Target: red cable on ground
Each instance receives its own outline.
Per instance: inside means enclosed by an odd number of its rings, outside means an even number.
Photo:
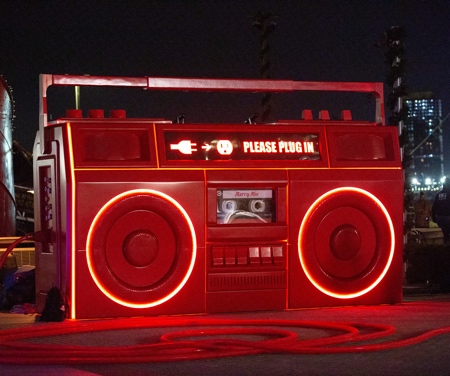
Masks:
[[[2,268],[8,256],[14,249],[17,245],[26,240],[30,240],[31,239],[35,241],[42,242],[49,242],[51,238],[52,234],[52,228],[49,229],[26,234],[16,240],[8,246],[0,258],[0,268]]]
[[[77,364],[100,363],[139,363],[193,360],[267,353],[312,354],[362,352],[386,350],[416,344],[438,335],[450,333],[450,327],[432,330],[415,337],[376,344],[348,345],[356,343],[389,336],[395,332],[394,328],[388,325],[284,320],[240,320],[181,317],[150,317],[135,319],[121,319],[97,321],[68,321],[61,323],[47,323],[24,328],[4,330],[0,332],[0,364]],[[192,327],[192,326],[209,328],[189,329],[168,333],[161,336],[159,342],[125,346],[88,346],[38,343],[36,341],[45,337],[104,331],[160,328],[167,327]],[[278,328],[310,328],[330,331],[338,334],[312,339],[299,339],[298,334],[291,330]],[[261,341],[241,340],[228,337],[255,335],[265,337]]]
[[[33,233],[29,233],[21,237],[16,240],[11,244],[7,247],[5,251],[0,258],[0,268],[2,268],[8,256],[13,250],[17,245],[26,240],[33,239]]]
[[[212,319],[205,317],[147,317],[136,319],[119,319],[96,321],[66,321],[62,323],[44,323],[24,328],[12,329],[0,331],[0,364],[77,364],[100,363],[142,363],[205,359],[266,353],[323,354],[378,351],[397,348],[417,344],[436,336],[450,333],[450,327],[431,330],[420,335],[404,339],[374,344],[354,344],[381,338],[385,338],[395,333],[395,328],[388,325],[374,324],[281,320],[248,320]],[[193,327],[213,327],[211,328],[188,329],[165,334],[160,337],[159,342],[125,346],[89,346],[36,343],[41,338],[92,332],[173,327]],[[25,240],[46,241],[51,234],[51,230],[26,234],[11,244],[0,258],[0,267],[2,267],[9,253],[20,243]],[[305,328],[327,330],[337,334],[311,339],[299,339],[298,334],[291,330],[274,328],[272,327]],[[264,340],[254,341],[230,338],[230,336],[250,336],[263,336]],[[26,342],[32,339],[36,342]]]

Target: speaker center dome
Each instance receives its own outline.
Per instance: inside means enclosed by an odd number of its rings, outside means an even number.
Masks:
[[[145,230],[137,230],[132,232],[125,238],[123,246],[123,254],[126,260],[132,265],[136,267],[144,267],[150,265],[157,257],[159,250],[159,246],[157,238],[151,231]]]
[[[350,225],[343,225],[336,228],[333,232],[330,238],[330,248],[333,255],[337,258],[341,260],[350,260],[356,257],[359,252],[361,248],[361,238],[358,231],[354,226]]]

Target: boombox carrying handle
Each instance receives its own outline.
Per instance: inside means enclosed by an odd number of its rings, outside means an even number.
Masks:
[[[282,92],[305,91],[329,91],[362,92],[373,93],[376,99],[376,105],[375,124],[385,126],[383,84],[378,82],[328,82],[306,81],[277,80],[225,79],[181,78],[147,77],[122,77],[100,76],[80,76],[40,74],[40,110],[39,125],[41,148],[42,153],[46,153],[44,129],[47,124],[47,88],[52,85],[57,86],[111,86],[136,87],[148,90],[204,91],[243,92]]]

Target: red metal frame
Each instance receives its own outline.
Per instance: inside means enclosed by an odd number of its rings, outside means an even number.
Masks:
[[[44,134],[43,130],[47,123],[47,89],[51,86],[100,86],[131,87],[141,88],[147,90],[172,90],[195,91],[250,92],[280,92],[313,91],[362,92],[373,93],[376,99],[375,124],[380,125],[385,125],[384,104],[383,84],[379,82],[329,82],[307,81],[278,80],[226,79],[191,78],[147,77],[124,77],[102,76],[84,76],[40,74],[40,104],[39,127],[42,138]],[[45,142],[41,142],[41,147],[45,148]]]

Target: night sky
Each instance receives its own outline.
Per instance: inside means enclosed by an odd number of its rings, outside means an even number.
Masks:
[[[150,1],[49,1],[1,0],[0,5],[0,72],[12,88],[15,104],[14,138],[24,147],[31,150],[38,125],[39,73],[83,75],[200,77],[223,78],[260,78],[259,33],[252,25],[252,16],[259,11],[272,13],[276,28],[270,39],[271,78],[310,81],[384,81],[387,70],[383,48],[374,47],[382,34],[392,26],[403,26],[407,32],[405,81],[408,92],[433,91],[443,102],[443,118],[450,109],[450,2],[426,0],[302,1],[220,1]],[[258,110],[260,98],[257,94],[209,94],[142,92],[138,89],[106,92],[81,88],[81,108],[126,109],[129,117],[161,117],[172,120],[181,113],[186,114],[186,121],[241,122]],[[351,96],[328,97],[310,93],[288,97],[286,93],[273,96],[272,120],[299,118],[302,109],[329,109],[332,117],[337,117],[340,110],[348,107],[354,111],[354,117],[363,117],[374,109],[374,103],[367,97],[355,99]],[[61,91],[49,91],[49,113],[55,118],[64,114],[64,109],[74,107],[73,88],[50,88]],[[450,124],[444,123],[446,172],[450,174]],[[358,104],[355,112],[345,101]]]

